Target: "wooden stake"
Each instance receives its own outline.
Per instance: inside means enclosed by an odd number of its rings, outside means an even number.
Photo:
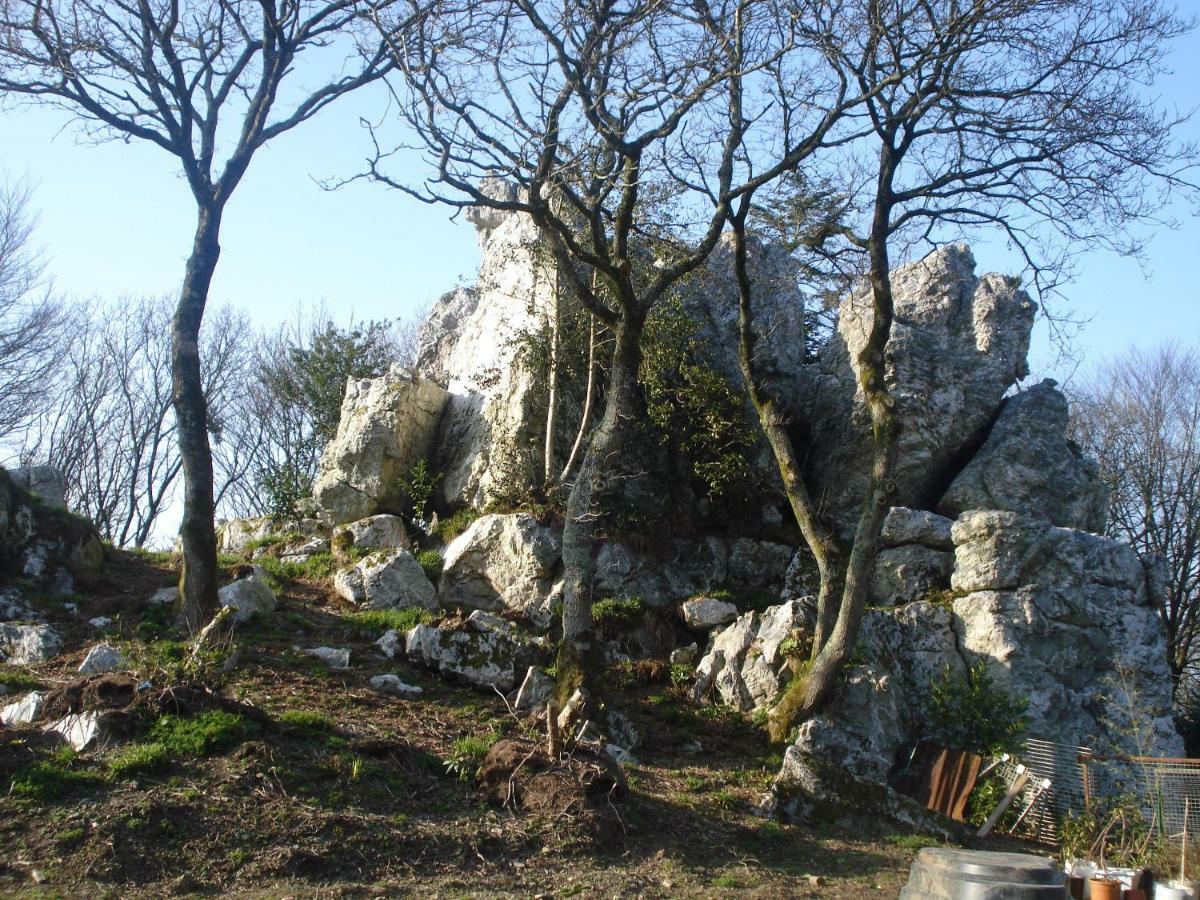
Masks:
[[[978,831],[976,836],[984,838],[995,826],[1000,818],[1016,798],[1024,789],[1030,780],[1030,776],[1023,765],[1018,768],[1019,775],[995,809]]]

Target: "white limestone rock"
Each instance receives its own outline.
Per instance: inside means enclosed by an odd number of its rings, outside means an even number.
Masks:
[[[68,507],[65,501],[66,483],[63,472],[46,464],[12,469],[8,471],[15,483],[32,494],[44,504],[51,507],[64,510]]]
[[[277,598],[267,583],[268,573],[256,566],[252,566],[246,574],[218,590],[218,603],[233,610],[232,620],[239,623],[247,622],[254,615],[272,613],[277,607]]]
[[[543,708],[552,697],[555,689],[555,681],[538,667],[530,666],[521,684],[514,702],[514,710],[519,713],[528,713],[537,711]]]
[[[536,624],[546,624],[545,603],[554,590],[561,556],[561,538],[555,529],[541,525],[527,513],[486,515],[476,520],[446,548],[443,571],[439,586],[441,606],[449,608],[458,607],[491,611],[507,609],[521,614]]]
[[[515,666],[517,662],[517,645],[509,636],[493,631],[483,632],[451,630],[422,624],[414,627],[406,636],[406,653],[410,661],[427,667],[452,680],[479,687],[494,688],[506,693],[515,686]]]
[[[218,523],[216,529],[218,552],[233,555],[243,555],[253,543],[265,539],[278,532],[278,526],[273,518],[259,517],[233,519]]]
[[[108,644],[101,643],[92,647],[79,667],[77,671],[79,675],[94,675],[127,670],[129,666],[129,661],[118,649]]]
[[[340,554],[351,547],[363,551],[401,549],[412,551],[413,545],[402,517],[389,514],[379,514],[356,521],[347,523],[334,529],[332,542]]]
[[[0,662],[21,666],[34,664],[51,659],[57,655],[62,645],[62,640],[58,633],[48,624],[24,624],[0,623]]]
[[[809,628],[808,613],[801,601],[789,601],[759,613],[749,612],[742,615],[726,628],[715,634],[697,668],[693,696],[699,703],[714,695],[722,702],[743,711],[748,711],[769,705],[778,695],[788,678],[788,652],[795,649]]]
[[[955,558],[952,553],[934,549],[918,544],[910,544],[902,546],[883,549],[878,554],[871,584],[869,602],[873,605],[898,605],[908,603],[928,595],[931,591],[948,588]]]
[[[31,724],[40,717],[44,705],[45,693],[37,691],[32,691],[24,696],[19,700],[7,705],[0,710],[0,725],[11,728]]]
[[[113,736],[107,727],[104,713],[97,711],[87,711],[76,714],[70,714],[45,727],[45,732],[57,734],[77,752],[90,748],[98,749],[111,742]]]
[[[892,507],[883,521],[881,536],[885,547],[898,547],[906,545],[915,544],[938,550],[953,551],[954,547],[951,531],[953,523],[952,519],[924,510],[911,509],[903,507]]]
[[[419,699],[423,693],[423,689],[418,686],[411,685],[404,682],[395,674],[382,674],[368,679],[371,688],[383,694],[409,700]]]
[[[437,429],[446,400],[446,391],[430,381],[409,378],[397,370],[378,378],[348,381],[337,432],[323,453],[318,474],[313,486],[313,497],[326,518],[335,525],[362,519],[389,508],[397,508],[404,502],[398,485],[416,463],[432,457]]]
[[[165,606],[177,603],[179,599],[179,589],[175,586],[160,589],[150,596],[147,601],[148,605],[161,605]]]
[[[436,590],[413,555],[405,549],[374,552],[351,567],[338,571],[333,578],[334,589],[344,599],[369,609],[398,609],[414,607],[432,610],[437,607]]]
[[[950,485],[937,507],[951,517],[972,509],[1006,510],[1047,520],[1055,525],[1095,532],[1103,532],[1108,494],[1096,462],[1087,458],[1066,436],[1069,416],[1067,400],[1050,379],[1006,399],[985,443]]]
[[[344,670],[349,668],[351,652],[346,648],[335,648],[323,646],[314,648],[294,648],[300,653],[318,660],[332,670]]]
[[[396,629],[388,629],[375,643],[381,654],[388,659],[392,659],[396,657],[397,653],[403,653],[405,638],[403,633]]]
[[[680,615],[687,626],[698,631],[708,631],[733,621],[738,616],[738,610],[735,605],[726,601],[708,597],[698,597],[685,601],[680,608]]]
[[[1026,357],[1036,307],[1014,278],[992,274],[975,277],[973,256],[965,243],[941,247],[923,259],[891,272],[896,316],[886,354],[886,378],[900,426],[894,479],[896,506],[919,507],[936,498],[929,497],[953,460],[984,437],[1008,388],[1027,373]],[[872,316],[869,292],[861,289],[842,301],[836,333],[823,350],[814,371],[805,374],[812,382],[797,394],[800,416],[811,425],[807,462],[815,496],[821,496],[830,515],[847,535],[854,530],[870,476],[873,447],[870,424],[857,371],[857,358],[866,343]]]

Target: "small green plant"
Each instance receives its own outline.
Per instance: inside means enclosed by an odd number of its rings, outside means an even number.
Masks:
[[[428,624],[435,619],[434,613],[416,606],[402,609],[366,610],[343,614],[342,619],[363,631],[382,633],[389,630],[407,631],[419,624]]]
[[[681,687],[690,684],[695,674],[694,667],[688,664],[675,663],[670,665],[670,677],[672,684]]]
[[[401,493],[411,504],[413,518],[425,520],[431,498],[443,478],[442,474],[432,472],[426,459],[420,459],[410,469],[407,475],[401,477],[398,485]]]
[[[150,774],[163,771],[171,765],[171,759],[166,747],[161,742],[133,743],[123,749],[108,762],[109,776],[116,780],[128,779],[141,774]]]
[[[481,735],[470,735],[459,738],[453,743],[450,753],[445,761],[445,769],[461,781],[466,781],[474,777],[483,759],[500,738],[498,734],[489,732]]]
[[[605,598],[595,603],[592,611],[594,624],[597,630],[608,636],[631,629],[639,623],[645,610],[645,601],[639,597],[625,599]]]
[[[160,743],[172,758],[197,758],[226,750],[241,743],[258,733],[258,725],[241,715],[223,710],[209,710],[190,717],[167,715],[158,719],[149,731],[149,741]]]
[[[40,681],[18,668],[6,665],[0,663],[0,685],[4,686],[11,692],[30,690],[37,690],[40,686]]]
[[[267,515],[278,521],[295,515],[297,504],[310,495],[312,487],[312,476],[295,464],[286,462],[269,468],[259,476],[259,492],[265,500]]]
[[[456,537],[465,531],[475,521],[480,517],[481,513],[472,507],[465,507],[455,511],[452,515],[440,520],[432,534],[444,543],[448,544]]]
[[[984,663],[979,662],[968,669],[965,677],[957,676],[948,668],[931,684],[926,711],[928,726],[927,739],[948,748],[978,753],[985,756],[996,756],[1005,752],[1015,753],[1021,749],[1021,738],[1026,728],[1028,700],[1010,694],[994,684]]]
[[[440,580],[444,563],[444,558],[438,550],[429,549],[420,551],[416,555],[416,560],[430,581],[436,585]]]
[[[57,801],[79,789],[99,784],[102,780],[96,773],[75,769],[76,754],[70,747],[63,747],[48,758],[26,765],[16,772],[12,779],[9,794],[25,801],[42,804]]]
[[[316,711],[291,709],[280,713],[275,720],[288,731],[302,733],[320,733],[332,731],[334,726],[331,720],[322,713]]]

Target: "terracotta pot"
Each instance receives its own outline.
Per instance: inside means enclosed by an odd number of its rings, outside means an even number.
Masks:
[[[1119,881],[1102,878],[1091,878],[1089,882],[1091,900],[1121,900],[1122,886]]]

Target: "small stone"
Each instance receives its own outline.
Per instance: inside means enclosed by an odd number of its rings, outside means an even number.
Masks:
[[[682,748],[683,752],[691,755],[695,755],[703,752],[703,745],[698,739],[692,739],[684,744]]]
[[[45,731],[59,734],[75,751],[82,751],[95,743],[104,743],[107,737],[100,712],[93,711],[69,715],[47,726]]]
[[[248,574],[221,588],[218,592],[218,598],[221,605],[232,609],[234,621],[240,623],[248,621],[253,615],[273,612],[277,606],[277,599],[267,583],[268,574],[262,569],[254,565]]]
[[[350,650],[345,648],[318,647],[305,649],[295,648],[301,653],[319,660],[332,670],[343,670],[348,668],[350,663]]]
[[[404,649],[404,635],[399,631],[395,629],[389,629],[375,643],[385,657],[389,659],[395,658],[398,653],[402,653]]]
[[[27,694],[19,700],[0,709],[0,723],[7,727],[13,727],[31,724],[40,716],[44,703],[45,693],[34,691]]]
[[[474,610],[467,618],[465,625],[473,631],[482,633],[492,631],[500,632],[506,634],[511,634],[513,629],[512,624],[499,616],[480,610]]]
[[[738,616],[738,609],[734,604],[713,598],[707,597],[697,597],[683,603],[680,609],[681,615],[687,626],[696,630],[710,630],[733,621]]]
[[[423,693],[423,689],[418,686],[411,685],[404,682],[395,674],[385,674],[371,677],[368,682],[372,688],[380,693],[405,699],[418,699]]]
[[[91,649],[77,671],[82,675],[94,675],[123,670],[127,668],[129,664],[127,659],[120,651],[108,644],[98,644]]]
[[[111,618],[104,616],[98,616],[89,620],[89,625],[97,629],[101,629],[106,628],[111,625],[113,621]]]
[[[694,642],[689,645],[677,648],[670,653],[669,661],[673,665],[690,665],[694,663],[698,655],[699,651],[698,644]]]
[[[605,744],[605,752],[616,762],[620,765],[626,766],[639,764],[638,760],[629,750],[612,743]]]
[[[177,602],[179,595],[178,587],[174,586],[160,589],[150,596],[147,603],[151,605],[171,605]]]

